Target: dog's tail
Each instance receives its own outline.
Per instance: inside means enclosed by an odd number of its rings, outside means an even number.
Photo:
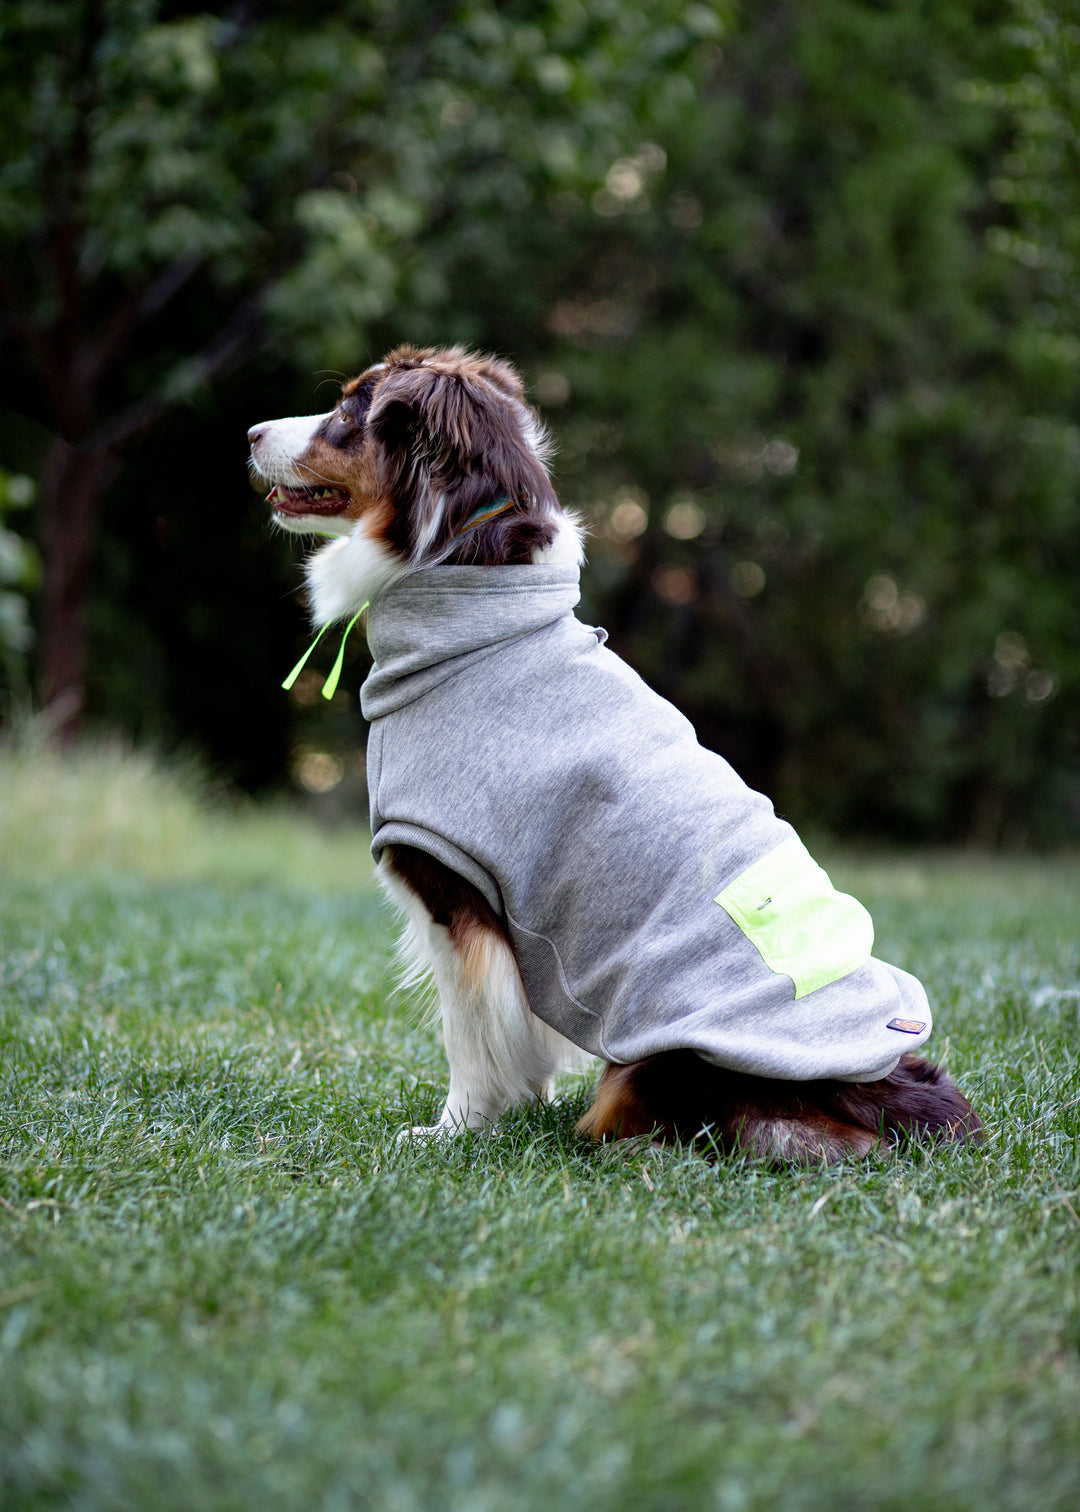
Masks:
[[[578,1131],[599,1140],[651,1135],[669,1142],[679,1140],[776,1164],[804,1164],[867,1155],[875,1147],[915,1136],[951,1142],[981,1137],[982,1125],[965,1097],[943,1070],[918,1056],[905,1054],[891,1074],[875,1082],[849,1083],[832,1080],[801,1082],[760,1078],[714,1066],[689,1051],[671,1051],[626,1065],[607,1065],[593,1103],[577,1125]]]

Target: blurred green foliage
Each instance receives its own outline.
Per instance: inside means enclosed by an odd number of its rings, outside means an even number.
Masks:
[[[623,334],[606,342],[582,334],[565,371],[597,407],[563,434],[584,497],[602,490],[598,517],[611,564],[601,605],[617,646],[793,814],[844,829],[1013,843],[1077,832],[1077,495],[1080,443],[1076,412],[1079,347],[1063,313],[1047,302],[1041,278],[1001,247],[1014,218],[994,190],[1026,129],[1001,100],[982,101],[979,81],[1027,74],[1033,59],[1015,44],[1011,7],[937,6],[932,24],[921,4],[828,3],[757,8],[728,41],[700,105],[667,139],[666,204],[595,225],[578,267],[579,307],[594,323],[599,300],[618,309]],[[642,490],[649,524],[619,514],[620,490]]]
[[[991,194],[1014,212],[1009,224],[994,228],[991,244],[1035,273],[1035,281],[1048,305],[1043,324],[1054,325],[1048,311],[1075,327],[1078,312],[1076,275],[1080,266],[1080,217],[1077,186],[1080,182],[1080,8],[1074,4],[1052,5],[1039,0],[1014,0],[1011,25],[1006,33],[1015,61],[1013,76],[1004,82],[972,81],[965,88],[968,97],[1009,113],[1017,128],[1009,151],[1001,159],[999,175],[990,182]]]
[[[397,340],[468,341],[517,359],[557,436],[559,489],[593,527],[585,611],[607,623],[614,644],[789,816],[845,831],[1014,844],[1063,841],[1080,830],[1080,636],[1077,621],[1080,343],[1070,271],[1080,246],[1075,17],[1037,2],[798,0],[744,7],[684,3],[334,4],[313,15],[297,3],[203,8],[144,0],[27,4],[3,11],[0,78],[7,161],[0,173],[0,232],[9,279],[0,451],[22,469],[39,466],[50,433],[78,446],[128,447],[98,531],[90,615],[89,709],[102,720],[198,747],[251,788],[279,781],[286,764],[331,805],[362,791],[360,716],[349,693],[324,711],[302,681],[288,703],[276,685],[305,643],[296,564],[243,492],[244,429],[262,417],[325,408],[324,369],[350,374]]]

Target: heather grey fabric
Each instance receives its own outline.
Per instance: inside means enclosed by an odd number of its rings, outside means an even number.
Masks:
[[[792,977],[772,968],[716,897],[794,836],[791,827],[718,756],[700,747],[690,724],[604,645],[605,633],[577,621],[578,571],[574,568],[538,565],[494,568],[441,567],[411,574],[373,601],[366,630],[375,663],[360,693],[371,728],[368,761],[374,857],[394,843],[420,847],[475,884],[510,929],[532,1011],[580,1047],[620,1064],[666,1049],[687,1048],[724,1067],[787,1079],[875,1080],[930,1034],[931,1014],[918,980],[869,956],[869,927],[864,958],[839,978],[797,997]],[[892,1020],[916,1021],[917,1033],[887,1027]]]

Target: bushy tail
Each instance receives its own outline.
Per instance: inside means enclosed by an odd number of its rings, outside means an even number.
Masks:
[[[578,1131],[600,1140],[647,1135],[711,1147],[776,1164],[803,1164],[865,1155],[881,1143],[897,1142],[914,1135],[950,1142],[981,1136],[981,1123],[963,1094],[940,1068],[917,1056],[906,1053],[892,1073],[876,1082],[850,1083],[831,1080],[800,1082],[759,1078],[717,1067],[688,1051],[672,1051],[624,1066],[607,1065],[593,1104],[579,1122]]]
[[[967,1099],[942,1069],[924,1058],[909,1053],[903,1055],[896,1069],[880,1081],[865,1083],[824,1083],[831,1088],[834,1105],[841,1116],[862,1128],[870,1128],[895,1141],[912,1135],[931,1136],[949,1143],[982,1135],[982,1125]]]

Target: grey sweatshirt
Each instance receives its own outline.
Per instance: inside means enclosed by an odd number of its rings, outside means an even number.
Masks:
[[[837,892],[766,798],[748,788],[723,759],[698,745],[692,725],[604,645],[606,634],[577,621],[578,571],[572,567],[535,565],[491,568],[441,567],[410,574],[372,602],[366,632],[375,663],[361,690],[363,714],[372,723],[367,756],[374,857],[394,843],[418,846],[476,885],[510,931],[531,1011],[579,1046],[618,1064],[674,1048],[688,1048],[722,1067],[787,1079],[876,1080],[930,1035],[931,1018],[924,990],[915,977],[872,958],[873,926],[861,904]]]

